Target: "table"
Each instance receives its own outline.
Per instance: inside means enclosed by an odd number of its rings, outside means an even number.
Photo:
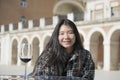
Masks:
[[[66,76],[35,76],[36,77],[28,76],[28,80],[81,80],[79,77],[66,77]],[[3,75],[3,76],[0,76],[0,80],[24,80],[24,77],[23,76],[15,76],[15,75]],[[83,79],[82,80],[83,80]]]

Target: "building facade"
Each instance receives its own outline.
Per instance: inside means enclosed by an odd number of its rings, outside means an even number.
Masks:
[[[20,61],[19,55],[20,53],[20,44],[24,42],[32,43],[33,47],[33,59],[28,63],[28,67],[29,67],[31,71],[34,66],[37,59],[40,54],[49,40],[53,31],[55,26],[60,19],[67,18],[75,22],[75,24],[76,24],[82,39],[84,47],[91,52],[91,54],[96,66],[96,70],[103,70],[108,71],[115,70],[120,70],[120,1],[118,0],[88,0],[84,1],[80,0],[57,0],[55,4],[54,3],[53,13],[54,15],[50,18],[42,18],[34,20],[28,20],[24,25],[23,22],[18,22],[17,24],[11,23],[7,25],[1,25],[0,28],[0,65],[1,67],[8,66],[7,69],[11,66],[17,67],[21,67],[25,65]],[[3,73],[2,70],[1,73]]]
[[[19,21],[26,20],[26,21],[28,20],[32,20],[41,18],[45,17],[49,17],[53,16],[53,9],[54,5],[56,2],[56,0],[50,0],[52,1],[44,0],[9,0],[11,1],[5,0],[0,0],[0,25],[5,24],[14,23],[18,23]]]

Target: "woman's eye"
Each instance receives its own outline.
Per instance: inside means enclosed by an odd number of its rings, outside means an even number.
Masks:
[[[59,35],[64,35],[64,33],[59,33]]]
[[[73,31],[69,31],[68,33],[70,34],[74,34]]]

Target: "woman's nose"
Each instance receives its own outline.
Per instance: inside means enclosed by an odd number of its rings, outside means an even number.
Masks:
[[[68,38],[68,34],[66,34],[68,33],[64,34],[64,38]]]

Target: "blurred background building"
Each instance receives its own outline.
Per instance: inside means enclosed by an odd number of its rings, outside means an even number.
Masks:
[[[19,75],[24,74],[24,64],[20,61],[19,57],[20,49],[19,47],[21,43],[26,42],[33,44],[33,58],[28,64],[28,73],[31,72],[35,64],[35,62],[49,40],[53,30],[58,21],[61,19],[67,18],[75,22],[75,24],[76,24],[82,39],[85,48],[89,50],[90,50],[91,53],[96,66],[96,73],[99,71],[105,71],[112,72],[110,71],[118,72],[120,69],[120,0],[0,0],[0,74],[3,75]]]

